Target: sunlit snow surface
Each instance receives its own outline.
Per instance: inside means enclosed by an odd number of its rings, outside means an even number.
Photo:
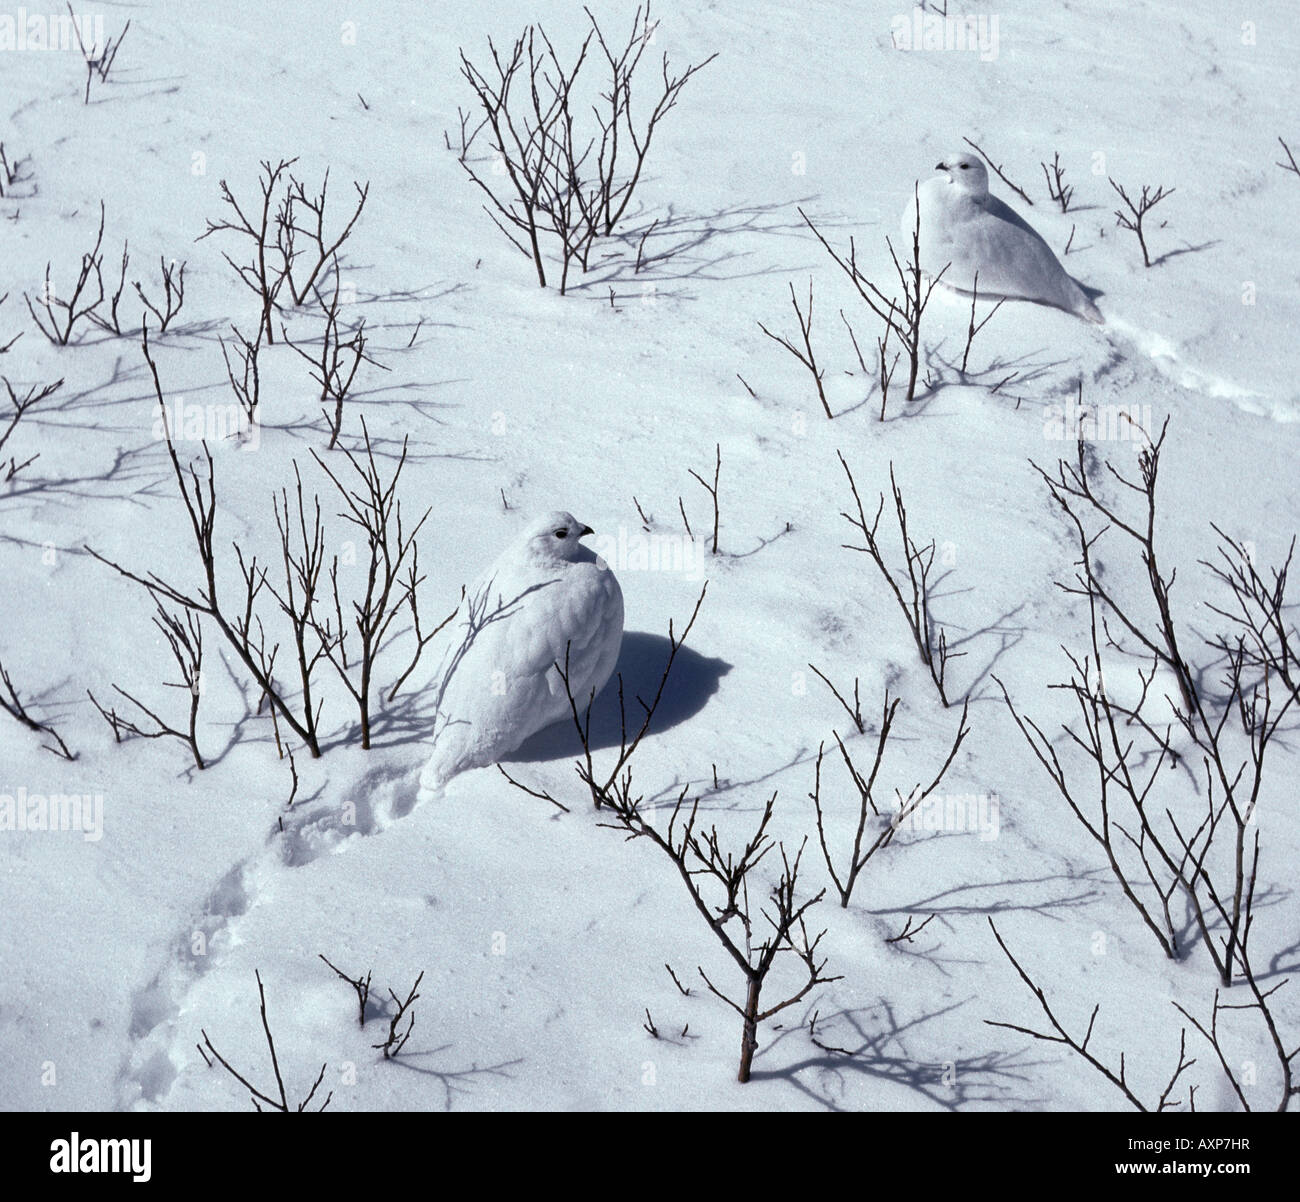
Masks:
[[[287,1089],[301,1098],[324,1062],[332,1109],[546,1108],[1045,1109],[1122,1107],[1120,1094],[1063,1050],[984,1023],[1042,1019],[988,930],[988,915],[1075,1031],[1100,1001],[1093,1045],[1155,1098],[1178,1060],[1178,1002],[1207,1019],[1217,981],[1204,950],[1168,963],[1018,734],[991,674],[1050,733],[1070,714],[1063,645],[1082,646],[1087,613],[1053,582],[1069,579],[1077,548],[1031,464],[1055,465],[1080,381],[1085,404],[1169,426],[1160,481],[1162,557],[1179,571],[1172,601],[1189,631],[1216,630],[1200,561],[1214,554],[1213,522],[1276,564],[1300,523],[1298,178],[1278,168],[1279,135],[1298,146],[1295,21],[1280,0],[1254,6],[1253,27],[1217,4],[999,3],[996,52],[896,49],[902,6],[840,2],[661,4],[655,47],[679,67],[719,52],[660,126],[633,208],[562,299],[494,227],[444,136],[472,101],[456,50],[481,58],[537,18],[569,55],[587,20],[577,2],[348,5],[100,5],[108,31],[132,24],[111,75],[83,105],[84,71],[76,52],[0,50],[0,141],[30,174],[0,201],[0,345],[25,330],[0,365],[15,386],[65,379],[58,396],[24,419],[4,452],[41,457],[0,492],[1,660],[20,690],[78,754],[69,764],[0,714],[0,792],[103,794],[103,834],[0,831],[0,1103],[9,1108],[246,1109],[246,1091],[196,1050],[201,1032],[255,1083],[270,1084],[253,971],[260,972]],[[723,838],[742,846],[774,791],[773,836],[804,851],[801,885],[829,888],[809,801],[817,749],[838,731],[869,762],[886,684],[902,700],[880,794],[929,780],[952,740],[958,713],[941,707],[892,595],[852,543],[840,450],[871,505],[894,469],[916,537],[938,543],[936,615],[966,654],[948,669],[974,726],[942,791],[996,801],[996,831],[904,831],[867,868],[846,911],[832,893],[808,917],[837,980],[764,1025],[750,1085],[734,1082],[741,1027],[696,971],[739,996],[741,984],[665,856],[600,826],[573,770],[574,739],[563,727],[531,739],[505,767],[571,813],[519,792],[491,767],[461,776],[437,804],[415,804],[434,656],[422,663],[362,752],[351,703],[326,675],[323,758],[295,749],[298,792],[241,666],[209,628],[200,738],[212,766],[198,773],[176,740],[115,742],[89,700],[121,687],[180,720],[183,701],[147,595],[83,551],[193,587],[199,562],[156,425],[152,383],[137,340],[92,331],[75,347],[53,348],[31,324],[22,295],[69,285],[105,205],[106,275],[129,240],[132,278],[157,291],[158,257],[187,261],[185,311],[153,349],[175,411],[232,402],[217,336],[255,327],[257,307],[204,230],[221,212],[218,180],[252,202],[261,159],[293,158],[309,188],[329,169],[331,204],[371,187],[343,263],[382,371],[362,365],[344,435],[410,444],[401,486],[408,521],[433,507],[420,539],[423,620],[436,624],[529,514],[566,508],[603,533],[626,600],[627,694],[654,693],[672,619],[679,632],[707,576],[709,593],[635,770],[638,788],[666,805],[688,782]],[[907,406],[896,383],[885,423],[838,312],[842,307],[870,361],[878,328],[797,212],[881,281],[911,186],[968,136],[1034,199],[1032,212],[994,175],[993,192],[1029,217],[1109,318],[1103,328],[1039,306],[1006,304],[982,331],[960,376],[970,302],[936,292],[926,319],[925,396]],[[321,496],[331,556],[355,538],[310,451],[325,454],[317,388],[277,332],[263,359],[264,424],[254,445],[215,439],[219,545],[277,562],[272,497],[300,472]],[[1252,939],[1272,985],[1295,966],[1296,752],[1285,732],[1260,806],[1261,890]],[[317,955],[403,997],[423,970],[413,1036],[395,1063],[373,1050],[389,1024],[379,1011],[359,1030],[354,996]],[[648,567],[634,553],[644,514],[662,537],[709,530],[714,445],[721,447],[719,553]],[[1154,213],[1149,271],[1132,234],[1116,227],[1108,179],[1177,189]],[[826,420],[807,372],[756,325],[798,338],[788,284],[803,298],[816,285],[813,338],[834,420]],[[822,788],[833,840],[846,855],[858,809],[840,762],[827,759]],[[1233,1054],[1260,1063],[1260,1106],[1277,1091],[1261,1029],[1241,1021]],[[1207,1046],[1195,1047],[1198,1109],[1234,1104]],[[808,664],[861,695],[869,733],[860,737]],[[1040,164],[1058,151],[1076,193],[1066,215],[1048,200]],[[1142,566],[1114,539],[1098,550],[1107,572],[1136,588]],[[1287,986],[1274,1006],[1294,1045],[1300,992]],[[1130,472],[1136,443],[1118,439],[1094,450]],[[318,318],[285,312],[289,337],[318,337]],[[622,32],[629,8],[600,2],[596,15]],[[604,718],[597,758],[613,756],[617,724]],[[934,913],[914,943],[885,941]],[[778,967],[771,994],[802,982]],[[406,624],[389,662],[410,658]]]

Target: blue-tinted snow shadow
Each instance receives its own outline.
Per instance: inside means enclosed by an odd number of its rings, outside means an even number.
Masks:
[[[591,711],[590,744],[592,751],[618,746],[621,738],[617,682],[622,678],[629,738],[634,737],[645,715],[638,698],[650,705],[660,684],[671,649],[668,638],[644,632],[625,633],[615,673],[595,701]],[[685,645],[679,649],[650,728],[650,734],[665,731],[699,714],[717,690],[721,678],[732,666],[720,659],[703,656]],[[583,753],[573,722],[567,720],[555,723],[530,737],[504,762],[568,760]]]

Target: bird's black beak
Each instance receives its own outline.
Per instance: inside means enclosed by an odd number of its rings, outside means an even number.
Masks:
[[[947,164],[941,161],[936,165],[935,170],[947,170]]]
[[[579,536],[580,538],[589,535],[596,533],[592,528],[588,526],[584,526]]]

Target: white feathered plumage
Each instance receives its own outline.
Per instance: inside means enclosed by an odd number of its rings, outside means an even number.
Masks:
[[[1023,299],[1059,308],[1095,324],[1104,324],[1104,317],[1081,287],[1067,273],[1045,240],[1011,208],[989,192],[987,169],[975,154],[955,153],[936,165],[939,175],[923,182],[906,209],[902,228],[910,248],[919,198],[921,266],[932,278],[944,270],[941,283],[967,295],[977,287],[979,297]]]
[[[432,754],[421,776],[421,790],[437,791],[459,772],[493,763],[517,749],[532,733],[571,715],[568,698],[557,665],[568,664],[569,686],[580,707],[607,682],[617,662],[622,641],[624,609],[621,589],[612,571],[579,541],[593,530],[566,512],[556,511],[530,524],[483,574],[466,596],[471,612],[444,667]]]

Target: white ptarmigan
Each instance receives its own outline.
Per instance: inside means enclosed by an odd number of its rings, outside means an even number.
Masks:
[[[969,296],[976,288],[980,297],[1020,299],[1056,307],[1097,325],[1106,321],[1091,299],[1067,273],[1045,240],[1021,217],[989,191],[987,170],[978,155],[956,152],[936,165],[939,175],[923,182],[907,205],[902,227],[910,250],[919,199],[921,267],[932,278],[942,273],[941,284]]]
[[[569,688],[580,707],[607,682],[618,660],[623,635],[624,607],[621,589],[611,569],[579,540],[594,531],[568,513],[556,511],[531,523],[484,573],[466,596],[471,609],[457,646],[444,667],[431,756],[420,778],[421,793],[437,792],[457,773],[494,763],[519,747],[530,735],[571,714],[569,700],[557,665],[568,665]]]

